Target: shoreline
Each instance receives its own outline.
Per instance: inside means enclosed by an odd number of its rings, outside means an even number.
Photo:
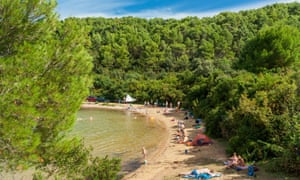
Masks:
[[[133,104],[130,106],[128,104],[112,103],[102,103],[86,102],[82,104],[81,108],[94,108],[118,110],[129,110],[133,112],[142,114],[149,118],[153,118],[157,121],[162,122],[166,129],[167,136],[159,143],[156,150],[150,154],[148,154],[147,160],[147,164],[141,163],[129,171],[121,172],[122,180],[156,180],[173,179],[186,180],[178,176],[179,173],[188,172],[194,169],[207,168],[213,169],[219,173],[224,167],[223,163],[226,159],[225,149],[222,149],[219,144],[210,146],[187,146],[183,144],[179,144],[175,142],[174,136],[177,130],[177,124],[176,120],[184,120],[184,112],[182,111],[177,112],[170,108],[169,109],[168,113],[164,113],[165,108],[161,107],[156,107]],[[200,132],[193,127],[194,119],[190,119],[185,121],[186,131],[188,136],[193,137]],[[213,179],[217,180],[224,179],[224,175]],[[239,179],[240,176],[234,176],[230,177]],[[186,150],[188,150],[189,154],[185,154]],[[247,179],[245,175],[242,179]],[[140,153],[139,157],[143,157]],[[201,163],[204,159],[205,163]],[[132,109],[128,108],[132,107]]]
[[[166,136],[164,136],[162,140],[158,143],[156,150],[152,151],[151,153],[147,154],[147,161],[148,161],[147,165],[146,165],[141,162],[140,163],[137,167],[133,165],[135,167],[129,167],[129,170],[125,169],[125,171],[120,173],[125,176],[121,179],[130,179],[134,177],[138,172],[139,174],[141,170],[142,171],[143,167],[148,166],[158,159],[161,155],[165,152],[169,145],[169,143],[172,139],[172,134],[171,130],[173,125],[175,124],[171,123],[168,123],[168,119],[180,118],[179,116],[183,117],[184,113],[185,112],[177,112],[175,117],[172,112],[168,115],[167,115],[162,112],[166,109],[164,107],[160,107],[146,106],[138,104],[132,104],[132,109],[128,109],[129,105],[128,104],[114,103],[100,103],[88,102],[84,102],[81,106],[80,108],[93,108],[98,109],[96,108],[103,109],[120,110],[127,111],[127,110],[144,115],[148,118],[153,118],[157,121],[160,121],[156,123],[160,125],[166,129]],[[169,111],[174,111],[174,109],[168,108]]]
[[[147,118],[153,118],[157,121],[159,121],[155,123],[160,126],[165,129],[166,129],[166,136],[157,144],[157,148],[155,150],[148,152],[147,157],[147,161],[151,161],[156,158],[167,148],[168,142],[170,140],[171,136],[170,129],[167,125],[166,122],[161,119],[161,117],[157,116],[157,111],[161,111],[165,108],[159,107],[146,107],[143,105],[137,104],[133,104],[131,109],[127,108],[130,106],[128,104],[114,103],[99,103],[89,102],[85,102],[81,105],[80,109],[92,109],[90,108],[98,109],[107,109],[114,110],[129,111],[143,115]],[[121,170],[121,175],[124,175],[123,179],[128,178],[140,168],[144,165],[142,162],[133,161],[135,162],[128,162],[129,164],[128,166],[126,163],[121,165],[125,167],[124,171]],[[142,156],[142,154],[139,155]]]
[[[249,177],[246,170],[237,171],[233,169],[226,169],[223,162],[226,161],[228,157],[226,153],[226,142],[224,142],[212,139],[213,143],[212,145],[202,146],[187,146],[183,144],[180,144],[175,141],[175,134],[177,130],[177,124],[176,120],[183,120],[185,124],[185,130],[190,139],[193,139],[197,134],[202,132],[201,128],[199,129],[195,128],[195,120],[191,118],[184,120],[184,111],[177,112],[173,110],[167,113],[163,113],[165,108],[161,107],[145,107],[144,105],[132,104],[133,109],[130,111],[143,114],[148,117],[154,118],[157,121],[162,122],[166,129],[167,133],[166,137],[163,138],[158,145],[157,149],[147,157],[147,164],[140,163],[137,167],[137,169],[127,173],[122,173],[122,180],[164,180],[168,179],[183,180],[187,180],[177,175],[184,172],[190,172],[194,169],[210,168],[216,172],[221,173],[221,176],[212,178],[214,180],[228,180],[232,179],[249,180],[253,179],[253,177]],[[108,103],[85,103],[80,107],[85,108],[101,108],[105,109],[128,110],[128,104]],[[262,167],[256,174],[256,179],[267,180],[279,180],[286,177],[270,173],[267,173]],[[287,177],[292,180],[297,179],[292,177]],[[142,153],[138,156],[142,158]]]
[[[128,165],[131,166],[130,171],[121,171],[120,174],[123,180],[188,180],[177,175],[183,173],[190,172],[194,169],[208,168],[220,173],[221,173],[221,176],[212,178],[214,180],[253,180],[253,178],[260,180],[280,180],[284,179],[297,180],[300,178],[281,174],[266,172],[263,167],[257,167],[260,169],[255,173],[256,177],[247,176],[247,170],[243,170],[237,171],[233,169],[226,169],[223,162],[229,157],[226,154],[226,142],[224,142],[213,139],[213,144],[208,146],[188,146],[181,144],[175,142],[175,135],[177,128],[177,123],[172,119],[183,120],[184,112],[180,112],[172,111],[167,114],[163,113],[165,108],[157,107],[145,107],[142,105],[133,104],[132,112],[141,113],[160,122],[165,126],[167,135],[159,142],[157,149],[150,153],[147,159],[147,164],[143,164],[140,160],[138,160]],[[86,102],[81,105],[81,108],[93,108],[119,110],[128,110],[128,104],[106,103],[88,103]],[[9,174],[9,172],[3,173],[1,177],[5,179],[32,179],[32,173],[29,171],[24,171],[16,174]],[[200,130],[195,128],[195,120],[190,118],[191,119],[185,120],[185,129],[188,135],[193,139]],[[142,160],[142,152],[136,157]],[[188,153],[184,152],[188,149]]]

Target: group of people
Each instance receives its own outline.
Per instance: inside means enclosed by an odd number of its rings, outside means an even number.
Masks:
[[[238,156],[236,152],[234,152],[233,155],[234,156],[232,156],[226,161],[224,163],[226,166],[226,168],[231,168],[244,167],[246,165],[244,160],[239,154]]]
[[[189,138],[186,132],[185,133],[185,128],[184,121],[182,121],[178,120],[178,125],[177,125],[178,127],[176,135],[176,142],[179,143],[185,144],[185,143],[189,142]]]
[[[248,170],[248,176],[256,176],[255,173],[255,171],[258,171],[258,169],[256,165],[254,164],[250,165],[246,165],[246,164],[243,158],[239,155],[238,155],[234,152],[232,157],[230,157],[228,161],[224,162],[224,163],[227,169],[228,168],[232,168],[238,171],[243,170]]]

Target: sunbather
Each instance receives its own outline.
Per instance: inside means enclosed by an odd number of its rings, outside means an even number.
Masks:
[[[238,156],[237,156],[236,152],[234,152],[232,157],[229,158],[229,160],[233,161],[237,161],[238,160]]]
[[[211,170],[207,168],[203,168],[201,169],[195,169],[190,172],[180,173],[179,176],[194,175],[198,175],[203,173],[208,174],[212,176],[213,176],[215,175],[214,170]]]
[[[228,161],[224,162],[224,163],[226,166],[226,168],[232,168],[238,166],[238,157],[236,153],[237,152],[234,152],[232,157],[230,157]]]
[[[246,165],[243,158],[239,155],[238,154],[238,158],[237,165],[240,166],[245,166]]]

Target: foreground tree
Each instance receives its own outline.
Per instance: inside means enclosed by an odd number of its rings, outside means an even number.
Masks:
[[[88,31],[71,19],[59,22],[53,10],[56,5],[55,1],[49,0],[27,0],[23,1],[15,0],[5,0],[0,2],[0,62],[0,156],[0,171],[8,171],[23,170],[31,167],[35,167],[54,176],[60,175],[65,177],[78,178],[96,176],[100,174],[107,174],[104,179],[115,177],[119,169],[119,160],[97,159],[91,157],[89,150],[85,148],[82,141],[75,138],[66,140],[65,136],[74,123],[75,116],[83,99],[88,93],[88,88],[91,84],[90,74],[92,67],[91,57],[85,48],[90,44],[87,35]]]

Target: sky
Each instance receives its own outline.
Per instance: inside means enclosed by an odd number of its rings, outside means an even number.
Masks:
[[[236,12],[243,10],[254,9],[277,3],[300,2],[300,0],[57,0],[58,4],[56,10],[62,20],[63,19],[69,17],[102,17],[109,18],[130,16],[144,18],[161,18],[166,19],[171,18],[180,19],[189,16],[196,16],[200,18],[213,16],[225,11]]]

